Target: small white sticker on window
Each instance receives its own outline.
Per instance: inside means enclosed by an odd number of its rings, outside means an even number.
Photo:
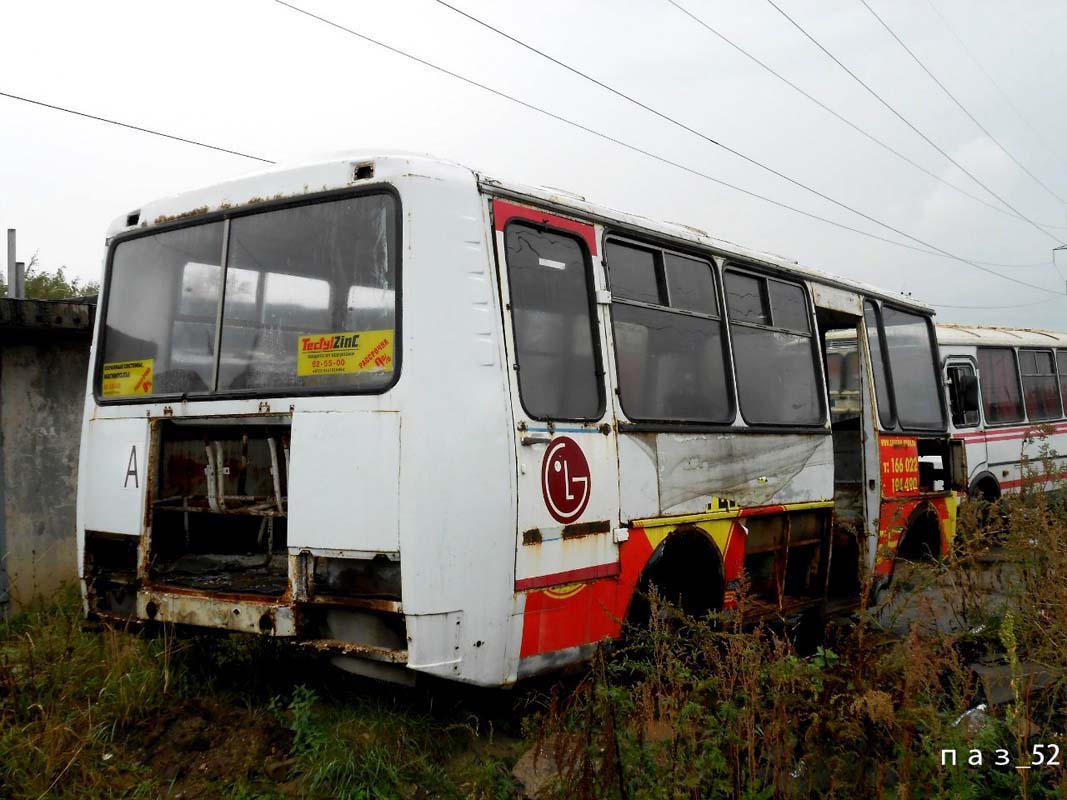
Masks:
[[[539,265],[542,266],[561,270],[566,268],[566,263],[564,262],[552,260],[544,258],[539,258],[538,261]]]

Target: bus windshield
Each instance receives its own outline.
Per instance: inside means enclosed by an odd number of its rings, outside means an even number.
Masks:
[[[903,429],[944,430],[946,426],[939,385],[939,378],[932,327],[926,317],[887,306],[878,309],[869,300],[865,305],[868,340],[875,366],[874,373],[880,418],[884,427],[893,428],[895,424]]]
[[[287,207],[141,236],[120,242],[112,251],[101,345],[100,396],[109,399],[178,394],[218,394],[245,391],[291,393],[309,390],[380,391],[393,383],[397,280],[396,203],[392,195],[381,193]]]

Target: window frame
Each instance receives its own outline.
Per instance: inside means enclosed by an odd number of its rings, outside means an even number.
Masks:
[[[1062,395],[1062,379],[1058,366],[1058,356],[1055,347],[1019,346],[1017,350],[1017,362],[1022,392],[1023,408],[1027,423],[1041,424],[1053,422],[1064,419],[1064,399]],[[1032,417],[1027,402],[1026,377],[1037,378],[1044,378],[1053,377],[1059,401],[1059,413],[1051,417],[1036,419]],[[1051,355],[1052,361],[1052,375],[1026,375],[1022,370],[1023,365],[1021,355],[1023,351],[1038,353],[1046,353]]]
[[[670,429],[702,430],[732,428],[736,423],[738,415],[732,348],[729,337],[724,290],[719,268],[714,257],[709,254],[683,250],[672,245],[634,237],[623,233],[606,232],[602,238],[602,263],[607,288],[611,295],[611,307],[616,303],[644,309],[694,318],[718,323],[723,357],[723,377],[726,389],[727,413],[723,421],[715,421],[633,417],[623,407],[618,348],[615,339],[613,307],[608,310],[611,330],[611,347],[614,366],[615,392],[624,419],[619,422],[633,431],[646,426],[666,426]],[[670,288],[663,256],[668,254],[705,263],[709,266],[715,291],[718,316],[622,297],[616,297],[611,288],[610,271],[607,256],[608,247],[613,243],[653,253],[656,285],[670,303]]]
[[[888,425],[882,418],[881,409],[875,415],[879,427],[885,432],[921,436],[934,436],[948,432],[951,419],[942,382],[940,351],[932,318],[914,309],[866,295],[862,297],[864,303],[870,303],[876,312],[879,344],[886,376],[892,426]],[[896,389],[893,374],[893,368],[885,332],[883,308],[890,308],[899,312],[921,317],[925,323],[931,347],[931,366],[941,413],[941,426],[937,428],[908,428],[901,423],[897,409]],[[869,349],[871,345],[864,323],[864,333]],[[871,369],[871,381],[875,380],[875,373]],[[873,395],[877,400],[877,386]]]
[[[951,387],[949,390],[949,398],[948,407],[949,421],[952,428],[960,430],[984,427],[984,418],[979,369],[976,361],[969,356],[953,355],[946,359],[945,366],[945,376],[947,380],[950,370],[964,368],[970,369],[975,378],[978,396],[977,422],[970,424],[957,425],[952,417]]]
[[[1057,379],[1060,390],[1061,398],[1061,405],[1063,409],[1063,416],[1067,418],[1067,370],[1061,370],[1060,366],[1061,362],[1061,354],[1066,365],[1067,363],[1067,348],[1053,348],[1054,360],[1057,373]]]
[[[371,186],[326,191],[218,210],[189,218],[120,233],[109,239],[98,311],[98,333],[92,383],[93,398],[97,406],[142,405],[186,401],[195,402],[238,399],[319,396],[379,395],[392,390],[400,380],[403,360],[402,334],[403,322],[403,205],[400,193],[394,185],[384,183]],[[118,246],[132,240],[221,221],[223,225],[220,284],[216,321],[213,375],[216,386],[219,361],[227,271],[230,220],[290,208],[376,195],[389,195],[395,204],[393,247],[395,252],[394,363],[392,378],[387,384],[371,389],[356,389],[334,386],[297,389],[249,389],[220,391],[212,390],[186,393],[176,392],[155,395],[108,398],[102,395],[102,379],[108,308],[110,303],[114,256]]]
[[[507,274],[507,295],[506,304],[511,330],[511,342],[515,352],[509,354],[514,358],[509,370],[515,377],[515,387],[523,413],[531,420],[542,422],[567,422],[590,423],[603,419],[607,409],[605,382],[606,373],[602,355],[603,347],[601,326],[596,301],[596,286],[592,266],[592,256],[588,244],[582,235],[575,231],[539,222],[534,219],[515,215],[507,218],[500,232],[504,249],[503,263]],[[509,228],[514,224],[568,238],[577,243],[583,259],[592,338],[591,344],[594,360],[594,373],[598,396],[598,411],[594,417],[546,417],[533,415],[528,409],[522,392],[518,360],[518,339],[513,310],[513,290],[511,276],[511,265],[507,258],[507,237]]]
[[[975,353],[976,361],[979,365],[979,373],[978,377],[983,427],[988,428],[1002,428],[1015,427],[1028,424],[1028,419],[1025,401],[1025,395],[1022,383],[1021,366],[1016,347],[1009,345],[977,345]],[[986,413],[985,390],[985,380],[982,373],[979,356],[982,350],[1002,350],[1010,352],[1014,362],[1020,408],[1022,412],[1021,417],[1017,420],[1001,422],[990,422]]]
[[[806,282],[802,277],[784,278],[749,263],[733,259],[725,259],[722,268],[722,301],[728,334],[734,375],[735,391],[739,392],[736,386],[737,378],[732,329],[734,324],[761,330],[783,333],[796,336],[807,336],[813,356],[819,406],[819,421],[812,423],[750,422],[746,416],[739,399],[736,403],[737,414],[747,427],[762,430],[794,430],[807,432],[826,429],[829,433],[829,409],[826,372],[821,351],[821,340],[812,306],[812,297]],[[805,311],[809,327],[807,333],[791,329],[740,320],[736,321],[730,318],[726,290],[726,274],[732,272],[765,281],[775,281],[801,289],[805,302]],[[760,288],[761,298],[766,300],[772,323],[774,320],[774,311],[768,283],[763,283]]]

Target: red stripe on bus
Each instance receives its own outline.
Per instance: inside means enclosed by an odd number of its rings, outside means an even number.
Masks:
[[[575,233],[581,237],[588,246],[591,256],[597,256],[597,249],[594,226],[590,224],[555,215],[534,208],[518,205],[497,198],[494,202],[494,223],[496,230],[501,231],[509,220],[518,218],[559,229]]]
[[[1061,479],[1060,476],[1044,474],[1027,478],[999,481],[1000,489],[1016,489],[1024,486],[1041,485],[1047,483],[1052,483]]]
[[[774,514],[783,514],[789,512],[785,505],[773,505],[771,506],[766,506],[747,508],[741,508],[740,517],[745,518],[763,515]]]
[[[982,442],[1020,440],[1032,435],[1040,435],[1037,426],[1029,426],[1025,428],[999,429],[992,429],[987,431],[963,434],[959,434],[955,437],[967,443]],[[1067,424],[1060,423],[1051,426],[1053,435],[1067,432]]]
[[[1047,424],[1055,429],[1067,429],[1067,422],[1060,420],[1052,420],[1047,422],[1033,422],[1023,425],[1016,425],[1004,427],[988,427],[983,430],[961,432],[956,436],[965,437],[969,437],[980,436],[984,434],[1004,434],[1025,432]]]
[[[608,577],[614,577],[620,573],[620,565],[618,561],[607,564],[599,565],[545,575],[515,580],[515,591],[519,592],[546,588],[559,585],[593,580]]]

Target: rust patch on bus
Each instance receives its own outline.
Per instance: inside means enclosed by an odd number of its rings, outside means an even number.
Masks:
[[[522,538],[523,545],[527,545],[542,544],[543,538],[539,528],[532,528],[523,532],[523,540]]]
[[[584,523],[576,523],[564,526],[562,530],[562,538],[566,540],[571,539],[576,539],[591,535],[606,533],[610,531],[611,527],[608,520]]]
[[[190,218],[206,214],[210,210],[208,206],[203,206],[173,215],[160,215],[152,222],[156,225]]]

